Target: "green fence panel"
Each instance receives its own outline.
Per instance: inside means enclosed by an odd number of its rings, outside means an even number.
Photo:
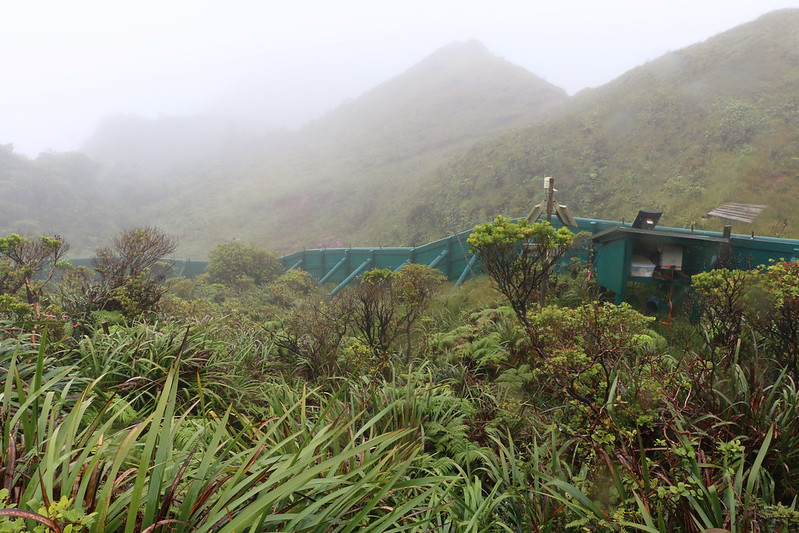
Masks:
[[[299,268],[309,273],[322,284],[331,284],[336,292],[354,280],[368,268],[388,269],[395,271],[410,262],[429,265],[439,270],[458,286],[471,276],[483,271],[482,266],[470,252],[467,239],[472,230],[471,229],[416,247],[373,247],[306,249],[277,258],[285,268]],[[623,298],[626,285],[632,281],[639,281],[630,274],[630,247],[621,241],[594,242],[588,237],[577,240],[583,244],[573,248],[562,264],[567,264],[573,257],[591,265],[596,272],[599,284]],[[799,257],[799,240],[736,234],[728,238],[728,260],[725,266],[742,269],[752,269],[780,259],[795,260]],[[681,228],[657,227],[652,232],[672,233],[675,241],[691,241],[684,259],[693,272],[707,270],[718,266],[720,233]],[[630,228],[630,223],[598,219],[576,218],[578,227],[571,230],[577,233],[584,232],[589,237],[618,228]],[[169,259],[164,261],[172,265],[172,275],[193,278],[205,272],[208,260]],[[77,258],[69,260],[73,265],[91,267],[91,258]],[[553,219],[553,226],[561,227],[560,220]],[[708,242],[706,246],[701,244],[704,236]],[[659,240],[668,240],[668,236],[662,235]]]

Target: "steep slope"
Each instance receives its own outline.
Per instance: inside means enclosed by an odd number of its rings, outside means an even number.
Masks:
[[[356,100],[342,106],[325,117],[308,126],[303,133],[305,142],[322,144],[337,152],[343,150],[357,153],[362,158],[377,161],[410,157],[480,138],[489,133],[527,124],[547,110],[566,100],[565,92],[521,68],[494,56],[478,41],[453,43],[439,50],[402,74],[366,93]]]
[[[632,218],[640,207],[664,209],[663,224],[720,227],[719,219],[704,220],[703,214],[721,203],[733,201],[765,204],[769,206],[754,226],[737,225],[735,231],[799,235],[799,218],[796,214],[799,185],[799,10],[780,10],[696,45],[667,55],[635,69],[599,89],[581,92],[559,109],[557,115],[540,124],[481,143],[429,176],[427,184],[397,201],[397,210],[383,215],[395,226],[415,226],[417,236],[432,237],[485,220],[499,212],[521,215],[543,198],[541,177],[556,176],[561,201],[568,203],[576,215],[606,218]]]
[[[230,151],[224,159],[214,158],[171,169],[163,192],[126,215],[131,223],[140,223],[136,218],[164,226],[179,235],[187,253],[201,254],[223,240],[236,237],[267,247],[288,250],[305,245],[342,244],[366,234],[364,224],[390,206],[394,199],[423,176],[478,140],[510,128],[532,124],[568,99],[564,91],[511,63],[492,56],[480,43],[470,42],[449,45],[403,73],[296,132],[286,134],[280,143],[265,142],[261,151],[250,148]]]
[[[753,228],[737,225],[734,231],[799,235],[796,201],[799,196],[799,10],[782,10],[641,66],[598,89],[585,91],[572,98],[529,72],[493,56],[477,42],[457,43],[440,50],[412,68],[296,132],[258,134],[233,128],[217,119],[163,117],[155,120],[120,119],[101,128],[86,148],[103,164],[101,169],[79,154],[47,154],[32,162],[7,150],[0,154],[0,186],[14,202],[6,206],[0,224],[10,232],[20,228],[76,234],[81,250],[106,239],[115,228],[154,223],[181,239],[180,256],[203,257],[217,244],[233,237],[281,252],[315,246],[417,244],[484,221],[500,212],[520,216],[542,198],[541,177],[556,176],[560,197],[577,215],[629,219],[642,207],[664,209],[663,224],[720,227],[721,221],[701,218],[711,208],[730,200],[770,205]],[[62,199],[69,209],[41,208]]]

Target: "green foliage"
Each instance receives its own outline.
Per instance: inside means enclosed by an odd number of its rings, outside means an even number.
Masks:
[[[270,282],[283,273],[283,268],[274,255],[264,250],[235,241],[231,241],[217,246],[209,255],[210,260],[206,270],[212,282],[235,288],[244,288],[254,285],[261,285]]]
[[[34,310],[30,305],[19,299],[8,294],[0,295],[0,315],[6,318],[17,321],[27,318],[33,318],[35,314]]]
[[[9,490],[4,488],[0,490],[0,531],[10,533],[26,533],[30,531],[34,533],[44,533],[54,531],[53,525],[64,533],[84,533],[90,531],[95,514],[87,514],[79,505],[75,505],[73,500],[64,496],[47,506],[35,501],[28,502],[27,506],[37,511],[25,511],[14,508],[13,504],[9,504]],[[29,520],[40,524],[31,529],[26,528],[25,520]]]
[[[412,358],[412,335],[419,320],[427,310],[437,292],[446,280],[445,276],[439,271],[426,265],[414,263],[405,264],[394,276],[392,283],[392,291],[396,296],[397,302],[401,307],[403,316],[401,320],[405,324],[406,336],[405,352],[408,359]]]
[[[99,281],[84,270],[64,268],[58,292],[39,290],[25,246],[57,254],[57,241],[10,236],[0,242],[0,465],[0,507],[33,513],[28,520],[0,512],[0,530],[47,529],[49,520],[65,531],[261,531],[703,531],[795,531],[799,460],[799,397],[796,386],[798,272],[794,263],[777,263],[756,276],[725,270],[695,277],[707,351],[676,341],[697,329],[677,315],[670,332],[629,308],[598,303],[586,273],[575,268],[572,277],[547,276],[546,265],[573,239],[566,231],[501,217],[474,232],[469,244],[506,266],[506,303],[488,294],[482,279],[439,295],[440,275],[418,265],[367,273],[350,293],[328,300],[306,274],[294,271],[283,274],[257,250],[231,243],[220,247],[221,278],[170,281],[170,295],[161,297],[159,245],[171,245],[152,228],[135,229],[98,254]],[[476,103],[491,93],[492,104],[465,116],[452,102],[452,72],[432,67],[438,78],[424,108],[415,97],[401,110],[372,101],[380,116],[356,105],[294,137],[301,143],[238,151],[244,166],[197,170],[179,153],[168,160],[185,163],[155,199],[133,166],[107,177],[131,205],[117,210],[94,183],[98,168],[79,154],[46,154],[31,162],[0,146],[0,189],[9,201],[0,222],[6,233],[70,222],[86,251],[97,245],[96,233],[140,210],[188,237],[193,254],[235,228],[258,228],[258,244],[343,246],[347,239],[419,242],[486,220],[486,212],[525,213],[541,175],[559,175],[563,197],[580,216],[628,217],[631,203],[663,208],[675,225],[697,222],[713,206],[742,196],[773,207],[756,231],[793,212],[797,188],[795,73],[795,13],[787,13],[649,63],[602,89],[582,94],[545,118],[540,113],[546,102],[563,100],[556,90],[515,70],[512,95],[503,90],[508,70],[487,59],[456,95]],[[88,320],[80,329],[57,318],[38,319],[28,302],[51,303]],[[533,305],[548,277],[564,307]],[[536,125],[472,145],[479,137],[536,117]],[[141,162],[155,177],[167,167]],[[783,231],[796,232],[795,221],[785,221]]]
[[[341,298],[327,300],[318,295],[299,302],[276,320],[264,325],[264,333],[278,349],[278,356],[281,366],[289,373],[293,372],[306,377],[312,381],[325,376],[339,374],[339,351],[348,334],[353,311],[349,301]],[[352,366],[352,361],[347,362]]]
[[[556,284],[574,291],[560,299],[570,306],[531,307],[525,329],[511,306],[498,305],[485,280],[454,291],[438,291],[441,275],[423,266],[365,272],[358,285],[329,299],[305,273],[291,271],[261,286],[231,288],[204,280],[172,280],[160,313],[131,318],[118,311],[96,311],[79,331],[61,319],[0,321],[0,452],[2,499],[0,530],[48,530],[50,523],[71,531],[172,530],[453,530],[542,531],[699,531],[715,527],[735,531],[791,531],[796,520],[795,497],[799,479],[799,397],[787,357],[779,352],[780,320],[791,315],[797,277],[794,264],[780,262],[743,281],[731,270],[697,277],[696,287],[715,312],[740,316],[753,342],[736,342],[733,360],[714,366],[707,353],[672,340],[697,327],[676,313],[673,326],[663,326],[629,307],[580,298],[592,294],[579,267]],[[375,319],[389,318],[383,345],[358,325],[367,309]],[[62,283],[79,287],[87,272],[67,267]],[[416,343],[413,358],[403,357],[401,334],[410,331]],[[7,300],[10,310],[25,302]]]
[[[105,247],[97,249],[92,264],[102,280],[106,281],[113,288],[122,286],[127,280],[148,274],[162,258],[172,253],[177,246],[176,238],[155,227],[138,227],[126,230],[112,238],[112,247]]]
[[[471,314],[468,318],[468,323],[452,330],[435,334],[430,337],[429,344],[433,355],[439,353],[446,354],[451,361],[461,361],[475,366],[475,370],[490,376],[495,376],[509,366],[514,366],[524,359],[530,348],[530,342],[526,333],[520,326],[512,309],[508,306],[495,308],[488,308]]]
[[[52,280],[60,261],[69,249],[69,245],[60,236],[42,236],[37,239],[30,237],[23,237],[16,233],[0,239],[0,255],[7,263],[0,265],[0,294],[14,295],[24,287],[27,304],[38,305],[44,294],[44,290],[48,283]]]
[[[508,247],[512,248],[532,237],[533,229],[525,219],[516,224],[508,218],[501,215],[496,218],[492,224],[484,224],[476,226],[474,231],[469,237],[467,241],[472,248],[472,252],[475,252],[481,248],[492,247]]]
[[[60,386],[69,386],[71,368],[49,380],[43,378],[45,365],[40,360],[31,389],[10,389],[16,372],[12,358],[12,372],[6,375],[2,406],[11,423],[3,428],[4,457],[12,466],[1,494],[5,510],[0,512],[0,527],[21,530],[14,510],[27,511],[26,517],[60,531],[130,531],[170,524],[175,531],[212,530],[224,523],[226,530],[240,530],[256,525],[277,530],[349,530],[360,528],[389,531],[405,530],[396,526],[410,519],[421,527],[445,509],[431,502],[444,498],[453,477],[414,474],[420,455],[419,445],[408,440],[409,430],[377,431],[388,410],[374,415],[346,414],[333,398],[309,392],[297,394],[286,404],[285,390],[276,391],[266,399],[274,410],[267,422],[253,422],[231,410],[198,414],[196,404],[176,404],[178,363],[169,369],[159,394],[136,411],[140,419],[129,425],[120,421],[131,406],[124,400],[91,408],[95,384],[73,385],[79,395],[55,394]],[[25,446],[17,456],[13,442]],[[34,410],[8,408],[27,404]]]
[[[197,324],[206,324],[212,316],[216,321],[223,322],[233,338],[243,333],[263,342],[271,334],[264,331],[264,322],[272,322],[284,318],[296,307],[304,307],[308,302],[320,300],[323,295],[315,280],[304,271],[292,270],[276,278],[268,284],[247,289],[241,288],[231,288],[218,283],[209,283],[209,278],[205,276],[192,280],[173,278],[168,281],[168,291],[160,307],[167,316],[178,316]]]
[[[760,333],[768,342],[767,347],[776,359],[790,372],[794,379],[799,379],[799,263],[782,261],[770,265],[760,277],[760,286],[766,295],[769,305],[754,317],[752,321]]]
[[[395,273],[388,269],[372,269],[363,274],[356,286],[349,288],[342,296],[352,313],[353,328],[364,340],[376,357],[388,352],[400,333],[404,330],[406,359],[410,361],[412,354],[411,338],[417,322],[429,305],[438,288],[442,285],[445,279],[441,273],[425,265],[407,264]]]
[[[272,280],[266,287],[270,299],[274,304],[284,308],[289,308],[296,302],[318,293],[317,282],[311,275],[304,271],[295,269],[296,270],[290,270]]]
[[[570,307],[578,306],[587,301],[598,301],[602,299],[603,289],[599,286],[591,265],[573,256],[567,269],[559,268],[551,282],[551,287],[549,303]],[[573,248],[587,244],[585,240],[586,232],[581,232],[575,236],[575,241]]]
[[[541,296],[545,288],[545,284],[555,265],[565,255],[575,236],[565,227],[556,230],[549,222],[538,222],[531,224],[527,221],[513,222],[507,217],[499,216],[490,224],[478,225],[467,240],[473,253],[478,257],[499,291],[506,297],[525,328],[530,329],[527,313],[534,299]]]
[[[393,290],[393,279],[394,275],[390,269],[373,269],[364,273],[357,285],[347,292],[344,297],[348,301],[347,305],[352,309],[352,318],[354,327],[377,357],[385,354],[396,337],[401,323],[396,300],[396,296]]]
[[[513,222],[508,218],[500,215],[490,224],[484,224],[476,226],[474,231],[467,240],[473,252],[489,248],[497,248],[502,251],[514,247],[523,242],[542,246],[546,248],[538,253],[542,257],[548,251],[558,250],[567,247],[572,244],[574,236],[567,228],[563,227],[556,229],[547,222],[537,222],[531,223],[523,219],[517,222]]]
[[[728,366],[733,364],[737,346],[741,341],[748,304],[748,297],[755,275],[752,271],[719,269],[701,273],[692,276],[692,287],[700,297],[701,319],[711,353],[713,363]]]
[[[125,231],[114,237],[112,246],[99,248],[92,260],[92,264],[98,276],[97,280],[84,280],[82,293],[83,299],[74,302],[76,310],[82,314],[99,309],[114,311],[118,310],[131,317],[154,311],[166,290],[162,284],[168,271],[168,265],[158,262],[164,257],[174,251],[177,245],[176,239],[155,227],[141,227]]]
[[[567,425],[578,424],[568,430],[574,434],[580,434],[583,423],[579,421],[583,416],[594,425],[601,423],[606,427],[594,427],[592,438],[603,438],[602,431],[608,431],[608,438],[630,438],[630,430],[646,425],[664,408],[660,396],[668,386],[668,360],[659,354],[665,341],[649,329],[653,319],[639,313],[626,304],[594,303],[574,308],[546,307],[529,318],[537,334],[537,348],[540,358],[535,360],[527,387],[531,389],[544,404],[564,406],[556,419]],[[616,427],[607,427],[610,422]]]

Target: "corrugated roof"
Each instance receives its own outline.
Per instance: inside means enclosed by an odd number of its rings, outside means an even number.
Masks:
[[[710,216],[749,223],[753,222],[767,206],[754,204],[728,203],[709,211],[707,215]]]

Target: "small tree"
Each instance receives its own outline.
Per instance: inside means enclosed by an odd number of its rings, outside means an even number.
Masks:
[[[349,288],[343,297],[349,301],[349,307],[352,311],[352,320],[354,328],[368,346],[375,357],[385,354],[401,332],[406,333],[406,357],[411,358],[411,333],[416,322],[423,314],[436,290],[445,279],[440,272],[425,265],[407,264],[395,273],[388,269],[373,269],[365,273],[356,285]]]
[[[112,246],[98,249],[92,264],[100,278],[91,293],[94,301],[89,303],[89,307],[98,308],[114,311],[119,310],[130,316],[137,315],[154,309],[165,292],[162,283],[166,276],[166,269],[156,272],[154,268],[161,259],[174,251],[177,246],[177,239],[155,227],[141,227],[128,230],[113,238]]]
[[[543,285],[558,261],[563,257],[574,239],[574,234],[565,228],[555,229],[549,222],[538,222],[531,224],[526,220],[515,222],[504,216],[499,216],[491,223],[477,226],[467,240],[473,253],[477,256],[496,285],[497,290],[506,297],[521,323],[528,330],[528,334],[532,335],[531,325],[527,315],[530,306],[541,293]]]
[[[748,271],[724,269],[718,269],[697,274],[692,277],[692,287],[699,297],[699,305],[701,313],[700,320],[705,332],[705,337],[714,366],[720,363],[726,366],[731,364],[744,328],[748,307],[747,299],[755,273]]]
[[[411,345],[411,336],[413,328],[420,317],[424,314],[437,290],[447,280],[441,272],[426,265],[414,263],[409,263],[401,268],[394,276],[391,289],[397,300],[402,306],[403,320],[406,331],[406,357],[410,360],[412,354]]]
[[[617,375],[619,365],[624,364],[631,373],[644,363],[633,359],[639,348],[652,339],[647,328],[653,319],[640,314],[625,303],[618,306],[608,303],[593,302],[574,308],[547,306],[530,319],[540,333],[538,349],[547,354],[543,363],[534,372],[543,390],[563,401],[565,394],[588,407],[598,415],[597,409],[613,400],[611,393],[614,379]],[[633,387],[635,379],[625,380],[625,387]]]
[[[0,254],[8,260],[8,264],[2,271],[0,278],[0,292],[6,294],[13,295],[24,286],[28,305],[35,305],[39,303],[42,297],[45,286],[51,281],[59,262],[69,249],[69,245],[59,236],[42,236],[37,239],[30,237],[23,237],[17,234],[12,234],[4,238],[0,238]],[[35,276],[41,273],[46,268],[47,272],[42,279],[34,280]]]
[[[268,303],[287,309],[319,292],[319,287],[316,279],[312,277],[310,273],[297,269],[287,271],[264,286],[267,295]]]
[[[339,350],[350,326],[351,311],[348,299],[316,297],[312,295],[282,314],[280,320],[266,324],[265,332],[279,349],[278,355],[286,363],[291,364],[290,372],[301,372],[308,378],[314,380],[324,376],[333,374],[337,371]]]
[[[210,254],[210,260],[206,270],[212,282],[236,288],[243,288],[253,285],[261,285],[272,281],[284,272],[284,268],[272,253],[234,240],[217,246]]]
[[[397,333],[398,327],[398,308],[396,299],[392,289],[394,275],[390,269],[372,269],[364,274],[357,285],[347,292],[352,299],[353,321],[356,330],[361,334],[375,356],[386,352]]]
[[[786,367],[794,378],[799,378],[799,263],[782,261],[773,264],[762,274],[760,286],[765,290],[768,301],[767,310],[755,318],[754,322],[758,330],[769,342],[769,346],[777,361]]]

